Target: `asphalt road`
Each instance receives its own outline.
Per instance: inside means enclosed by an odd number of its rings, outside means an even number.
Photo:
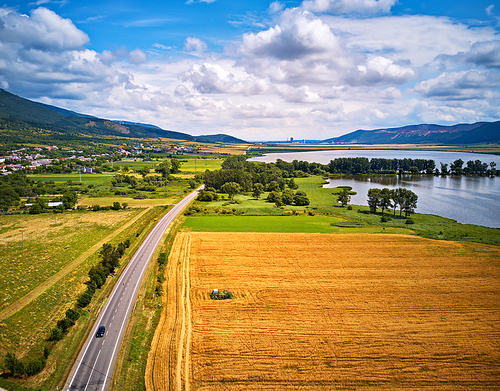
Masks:
[[[94,391],[103,391],[109,389],[117,356],[130,314],[134,306],[135,300],[146,268],[165,231],[178,214],[183,210],[186,205],[196,197],[198,189],[174,206],[156,225],[133,256],[126,268],[117,282],[110,296],[95,323],[93,329],[81,351],[65,385],[64,390]],[[102,325],[106,327],[105,335],[101,338],[96,337],[97,328]]]

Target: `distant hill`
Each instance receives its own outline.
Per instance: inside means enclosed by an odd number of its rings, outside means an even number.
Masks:
[[[197,136],[198,139],[201,139],[206,141],[210,143],[228,143],[243,144],[247,144],[248,142],[241,139],[235,138],[235,137],[223,134],[217,134],[215,135],[205,135]]]
[[[344,144],[421,144],[444,145],[462,145],[492,143],[500,143],[500,121],[490,123],[482,122],[471,124],[459,124],[451,126],[445,126],[429,124],[414,125],[396,128],[386,128],[374,130],[358,130],[339,137],[331,138],[324,140],[323,143]]]
[[[0,89],[0,143],[5,144],[50,143],[61,141],[86,141],[112,137],[123,138],[165,138],[190,141],[209,141],[212,136],[206,136],[201,139],[185,133],[161,129],[157,126],[126,121],[113,121],[99,118],[53,106],[39,103],[28,100]],[[220,137],[221,142],[244,142],[228,135],[218,135],[214,137]]]

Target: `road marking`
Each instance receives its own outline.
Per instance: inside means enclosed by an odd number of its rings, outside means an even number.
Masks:
[[[92,368],[92,370],[90,374],[86,385],[84,389],[84,391],[86,391],[90,381],[96,364],[98,360],[99,356],[101,352],[101,350],[99,350],[99,352]]]

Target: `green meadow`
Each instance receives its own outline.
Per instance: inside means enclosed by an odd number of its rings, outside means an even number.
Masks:
[[[380,208],[377,213],[370,213],[368,206],[351,205],[351,208],[341,206],[336,200],[339,189],[321,188],[325,180],[318,175],[305,178],[294,179],[300,190],[305,191],[310,201],[310,205],[305,207],[290,206],[278,207],[274,204],[266,201],[267,193],[262,194],[259,200],[248,195],[240,194],[235,196],[233,201],[227,199],[210,202],[195,201],[191,213],[183,227],[196,231],[275,232],[400,232],[412,233],[424,237],[442,240],[453,240],[500,245],[500,229],[459,223],[453,220],[437,216],[416,213],[410,216],[413,224],[407,224],[407,218],[399,217],[399,211],[394,215],[392,210],[383,214],[389,220],[383,223]]]
[[[344,220],[335,216],[310,216],[306,215],[298,216],[228,216],[198,216],[187,219],[183,226],[184,229],[201,232],[255,232],[312,233],[412,233],[408,229],[397,227],[391,227],[387,228],[379,226],[366,226],[348,227],[336,226],[335,223],[340,223]]]

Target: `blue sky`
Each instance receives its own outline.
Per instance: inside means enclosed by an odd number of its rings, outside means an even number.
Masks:
[[[8,1],[0,8],[0,87],[27,98],[102,117],[150,123],[169,129],[194,134],[226,133],[249,140],[300,138],[325,139],[355,130],[399,126],[418,123],[452,123],[500,120],[500,5],[495,1],[469,0],[455,1],[355,0],[249,1],[204,0],[138,1],[103,1],[39,0],[27,3]]]

